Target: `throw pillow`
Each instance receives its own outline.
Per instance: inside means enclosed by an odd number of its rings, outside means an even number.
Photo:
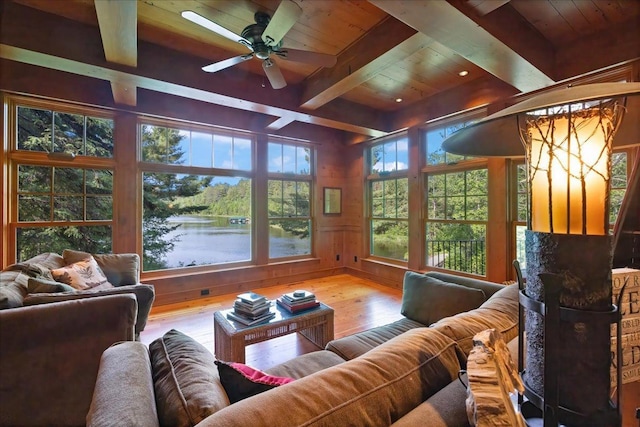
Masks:
[[[57,269],[51,270],[52,275],[56,281],[64,283],[78,290],[95,289],[104,289],[113,287],[107,280],[94,258],[91,256],[85,259]]]
[[[213,354],[201,344],[181,332],[172,329],[150,344],[149,348],[157,406],[158,417],[160,425],[177,427],[188,426],[194,426],[209,416],[225,407],[229,404],[226,393],[219,379]]]
[[[409,271],[405,273],[403,284],[403,294],[401,310],[401,314],[408,318],[419,322],[427,326],[443,318],[478,308],[487,298],[482,290],[446,282],[437,279],[426,275]]]
[[[96,261],[107,278],[107,280],[115,286],[131,285],[139,283],[140,259],[136,253],[112,254],[91,254],[87,252],[77,251],[69,249],[65,249],[62,255],[67,265],[87,258],[93,256]]]
[[[73,292],[77,290],[69,285],[63,283],[50,280],[35,278],[28,278],[28,291],[30,294],[35,293],[52,293],[69,292]]]
[[[294,381],[294,378],[272,376],[241,363],[233,362],[225,362],[217,360],[214,362],[218,367],[220,380],[228,396],[231,403],[234,403],[251,396],[255,395],[284,384]]]

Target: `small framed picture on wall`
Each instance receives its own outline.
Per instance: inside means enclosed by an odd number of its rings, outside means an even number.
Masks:
[[[337,215],[341,214],[341,188],[329,187],[324,187],[324,208],[323,213],[326,215]]]

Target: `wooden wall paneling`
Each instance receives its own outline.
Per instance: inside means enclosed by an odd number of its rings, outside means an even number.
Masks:
[[[494,281],[499,283],[504,281],[511,276],[511,261],[506,262],[510,254],[510,240],[511,236],[508,216],[509,207],[508,186],[509,172],[506,158],[488,158],[488,167],[489,180],[488,184],[489,204],[488,210],[490,220],[487,227],[486,254],[486,274],[487,280]]]
[[[8,151],[9,153],[8,126],[7,122],[8,118],[8,110],[7,100],[0,91],[0,98],[2,101],[0,116],[0,157],[1,161],[0,178],[0,187],[3,196],[0,200],[0,233],[1,237],[0,246],[0,270],[9,264],[8,255],[8,239],[9,229],[8,224],[9,220],[8,216],[10,199],[5,195],[8,195],[9,176]],[[0,5],[0,12],[2,10]]]
[[[142,213],[137,207],[142,205],[142,176],[138,169],[137,140],[137,117],[130,113],[122,112],[116,115],[114,122],[115,159],[116,163],[114,174],[114,183],[113,236],[112,249],[114,253],[142,253]]]

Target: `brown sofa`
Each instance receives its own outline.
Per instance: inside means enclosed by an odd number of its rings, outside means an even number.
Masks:
[[[170,331],[147,347],[138,342],[123,343],[109,348],[103,355],[87,423],[91,426],[153,425],[190,426],[331,426],[466,426],[465,388],[458,380],[459,371],[464,367],[475,333],[494,327],[508,342],[517,336],[518,290],[516,286],[506,286],[448,275],[437,275],[448,282],[445,287],[433,283],[434,274],[424,275],[408,272],[404,282],[403,313],[407,318],[394,323],[330,342],[325,349],[300,356],[268,370],[268,374],[296,379],[231,404],[228,396],[247,380],[235,383],[225,374],[222,380],[214,356],[197,342],[175,330]],[[468,298],[460,298],[465,293],[455,285],[483,290],[484,296],[480,307],[458,312],[455,307],[467,307],[470,301],[477,301],[478,293],[470,291]],[[443,318],[431,318],[453,310],[451,314]]]
[[[42,254],[23,262],[9,266],[0,273],[0,425],[83,425],[88,411],[102,353],[115,342],[133,341],[144,328],[155,295],[153,286],[139,284],[139,257],[135,254],[106,254],[93,256],[114,289],[52,292],[40,292],[65,289],[64,285],[53,282],[50,270],[62,267],[77,256],[82,257],[84,253],[69,251],[66,258],[56,253]]]

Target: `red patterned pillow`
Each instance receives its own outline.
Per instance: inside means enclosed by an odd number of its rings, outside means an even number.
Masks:
[[[294,378],[272,376],[241,363],[233,362],[225,362],[217,360],[215,362],[218,367],[220,380],[228,396],[230,402],[234,403],[251,396],[288,383],[294,381]]]

